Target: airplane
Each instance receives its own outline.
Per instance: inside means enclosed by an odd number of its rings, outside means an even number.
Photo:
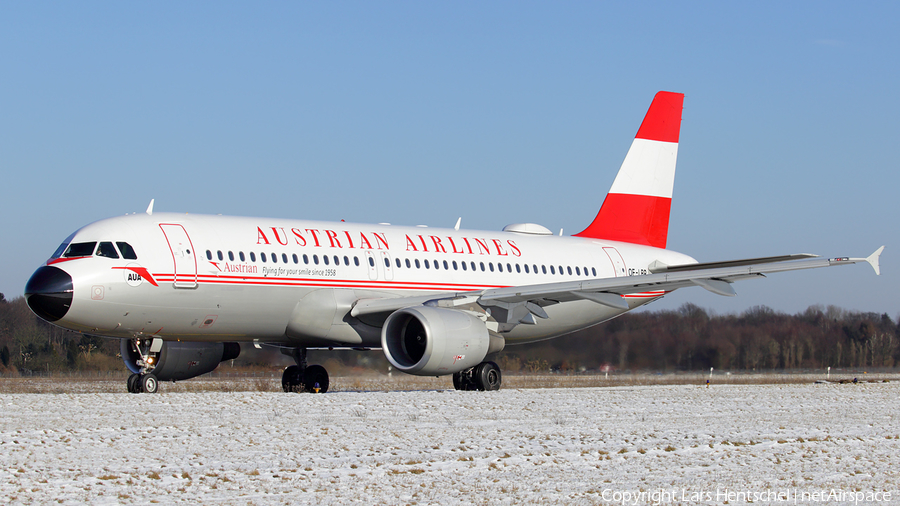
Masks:
[[[242,346],[275,346],[295,360],[282,374],[282,390],[327,393],[330,381],[325,367],[307,364],[307,349],[381,350],[394,369],[417,376],[452,376],[455,390],[499,390],[503,374],[491,357],[506,347],[557,337],[604,322],[682,288],[698,286],[721,296],[735,296],[734,282],[778,272],[868,262],[878,275],[882,246],[866,258],[826,258],[801,254],[706,263],[666,248],[684,95],[663,91],[656,94],[595,219],[582,231],[566,238],[532,222],[512,224],[497,232],[442,228],[153,212],[153,200],[145,212],[100,220],[76,230],[30,278],[24,292],[34,314],[55,325],[86,334],[119,339],[122,359],[131,373],[126,384],[129,393],[156,392],[160,381],[179,381],[199,376],[238,356]]]

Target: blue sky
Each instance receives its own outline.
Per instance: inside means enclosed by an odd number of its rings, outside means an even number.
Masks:
[[[463,228],[496,230],[511,222],[534,222],[570,234],[582,230],[594,217],[655,92],[666,90],[686,93],[668,247],[707,261],[807,252],[830,256],[866,256],[884,243],[881,278],[864,265],[785,274],[737,284],[738,298],[722,298],[699,289],[678,291],[649,307],[664,310],[690,301],[720,313],[739,312],[761,303],[792,314],[817,304],[899,315],[897,216],[900,64],[899,4],[830,2],[680,3],[626,2],[282,2],[265,4],[217,2],[5,3],[0,8],[0,159],[4,182],[0,190],[0,290],[9,298],[20,295],[31,272],[75,229],[96,219],[144,210],[152,197],[161,211],[453,226],[461,215]]]

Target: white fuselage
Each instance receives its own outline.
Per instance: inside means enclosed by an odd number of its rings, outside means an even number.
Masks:
[[[380,347],[380,324],[383,320],[350,317],[349,308],[360,299],[469,292],[483,289],[648,274],[648,266],[656,260],[668,265],[694,263],[694,259],[679,253],[647,246],[585,238],[514,232],[494,232],[296,220],[159,213],[129,215],[95,222],[77,231],[69,240],[70,244],[93,242],[128,242],[136,252],[137,259],[90,256],[50,259],[48,264],[64,270],[73,278],[73,297],[70,309],[56,324],[71,329],[103,336],[125,338],[153,336],[169,340],[200,341],[253,341],[282,343],[293,346]],[[565,334],[615,317],[626,311],[583,300],[547,306],[549,318],[532,325],[519,325],[504,335],[508,344],[524,343]],[[663,291],[625,296],[631,309],[660,297]]]

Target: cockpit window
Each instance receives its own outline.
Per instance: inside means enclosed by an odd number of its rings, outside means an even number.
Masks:
[[[93,254],[96,242],[84,242],[82,243],[76,243],[70,244],[63,255],[63,257],[68,258],[89,256]]]
[[[53,254],[50,259],[56,259],[63,255],[69,245],[69,243],[67,242],[63,242],[57,249]]]
[[[97,256],[119,259],[119,256],[115,248],[111,242],[101,242],[98,247],[96,253]]]
[[[123,242],[117,242],[116,244],[124,259],[133,260],[137,259],[136,253],[130,244]]]
[[[60,245],[50,258],[52,259],[56,259],[62,256],[67,249],[72,240],[77,232],[67,237]]]

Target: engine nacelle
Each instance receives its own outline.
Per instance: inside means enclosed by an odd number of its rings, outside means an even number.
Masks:
[[[396,311],[387,318],[382,329],[382,348],[389,362],[400,371],[410,374],[424,376],[446,375],[462,371],[481,363],[491,348],[491,338],[485,324],[473,314],[459,310],[426,306],[415,306]]]
[[[231,342],[223,343],[209,343],[164,341],[159,351],[154,354],[154,366],[149,372],[153,374],[161,381],[177,381],[192,378],[213,371],[221,362],[237,358],[240,353],[240,344]],[[143,369],[137,364],[141,359],[141,355],[135,347],[132,340],[123,339],[120,346],[121,354],[127,368],[134,373],[140,373]],[[142,348],[142,352],[147,356],[148,350]]]

